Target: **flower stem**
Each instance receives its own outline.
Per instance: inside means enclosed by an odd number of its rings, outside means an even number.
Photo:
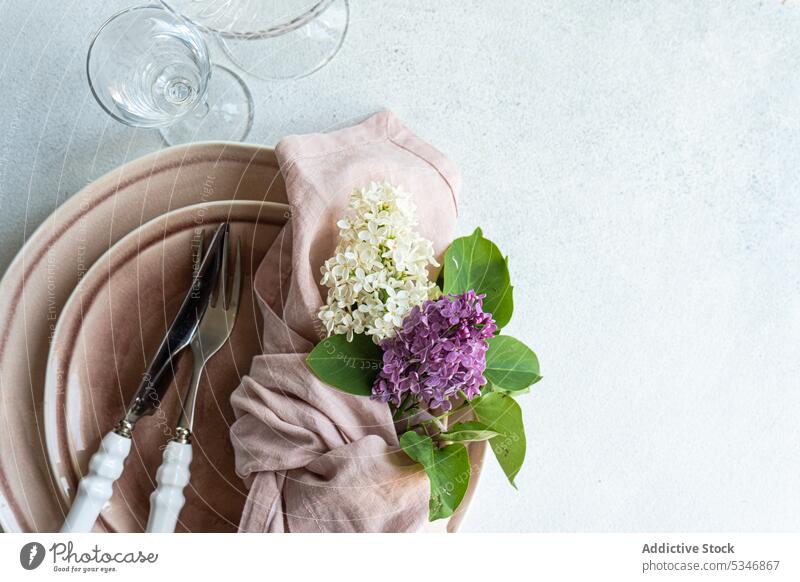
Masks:
[[[404,410],[410,397],[410,393],[404,396],[399,405],[395,411],[393,415],[393,420],[397,420],[398,417]]]
[[[442,423],[442,420],[452,415],[462,411],[469,407],[469,402],[466,401],[457,407],[436,417],[423,421],[410,428],[423,428],[426,434],[428,434],[428,425],[435,424],[440,431],[446,429]],[[411,430],[407,426],[407,430]]]

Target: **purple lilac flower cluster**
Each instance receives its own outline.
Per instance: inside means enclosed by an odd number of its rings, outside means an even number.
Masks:
[[[403,326],[394,338],[382,341],[383,366],[372,389],[372,398],[399,406],[407,395],[412,395],[430,409],[451,410],[451,400],[462,391],[468,400],[480,394],[480,388],[487,382],[483,375],[486,365],[487,339],[493,337],[497,329],[490,313],[483,312],[483,296],[469,291],[463,294],[443,296],[437,300],[428,300],[420,306],[415,306],[403,322]]]

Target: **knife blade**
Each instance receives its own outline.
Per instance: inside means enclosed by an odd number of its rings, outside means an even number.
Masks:
[[[205,254],[179,309],[148,366],[137,389],[115,431],[122,436],[129,437],[136,422],[143,416],[150,415],[158,408],[163,397],[171,383],[176,356],[190,343],[208,306],[211,294],[216,285],[221,266],[221,251],[225,233],[229,227],[227,223],[223,223],[216,230]]]

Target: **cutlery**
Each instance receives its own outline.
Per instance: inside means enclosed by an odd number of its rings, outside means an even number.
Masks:
[[[182,410],[176,426],[176,436],[168,443],[163,456],[163,461],[156,474],[157,487],[150,496],[151,508],[146,532],[173,533],[180,513],[185,501],[183,491],[190,479],[189,467],[192,459],[191,439],[198,390],[202,372],[209,359],[228,341],[236,320],[241,292],[241,254],[240,241],[237,241],[236,254],[231,293],[228,298],[228,274],[229,234],[226,230],[224,237],[221,271],[215,297],[209,297],[209,304],[202,318],[197,332],[190,343],[193,360],[192,376],[182,402]]]
[[[90,532],[101,510],[111,497],[114,483],[122,473],[125,460],[130,452],[132,431],[139,418],[152,414],[160,404],[165,392],[169,388],[176,356],[189,345],[196,333],[219,275],[222,244],[229,226],[223,223],[216,231],[177,313],[149,365],[124,415],[115,428],[102,439],[99,449],[92,457],[89,464],[89,472],[81,479],[76,496],[60,531],[64,533]]]

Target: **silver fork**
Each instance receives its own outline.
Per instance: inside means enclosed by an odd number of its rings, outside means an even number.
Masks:
[[[237,316],[241,289],[241,243],[237,239],[235,265],[231,284],[232,288],[228,298],[228,282],[229,230],[225,231],[221,268],[216,290],[211,299],[197,331],[190,344],[193,357],[193,369],[190,382],[182,402],[181,412],[176,428],[176,436],[168,443],[164,452],[163,461],[156,474],[157,487],[150,497],[151,510],[146,531],[164,533],[174,531],[181,510],[185,502],[183,491],[190,478],[189,466],[192,458],[191,437],[198,389],[203,369],[210,358],[228,341]]]

